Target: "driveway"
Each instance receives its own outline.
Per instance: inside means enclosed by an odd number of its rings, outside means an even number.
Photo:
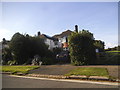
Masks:
[[[63,75],[67,73],[71,70],[76,68],[76,66],[66,65],[43,65],[39,68],[31,71],[28,73],[33,74],[34,73],[35,74],[39,74],[52,75]]]
[[[118,67],[120,66],[114,65],[96,65],[82,66],[74,66],[67,64],[65,65],[43,65],[39,68],[31,71],[28,73],[32,74],[35,73],[33,74],[38,74],[53,75],[63,75],[67,73],[73,69],[80,67],[96,67],[107,68],[108,71],[110,76],[115,77],[120,79],[120,77],[118,77],[118,73],[119,69]]]

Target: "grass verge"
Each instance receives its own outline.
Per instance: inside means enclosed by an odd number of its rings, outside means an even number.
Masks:
[[[10,72],[14,74],[16,73],[20,73],[27,74],[28,72],[28,71],[41,67],[39,66],[0,66],[0,67],[3,73],[4,72]]]
[[[108,72],[106,68],[102,68],[88,67],[80,67],[82,68],[77,68],[73,70],[72,69],[69,73],[65,74],[65,76],[78,75],[84,75],[89,77],[90,76],[102,76],[109,77],[109,76]]]
[[[120,51],[105,51],[108,52],[113,52],[120,53]]]

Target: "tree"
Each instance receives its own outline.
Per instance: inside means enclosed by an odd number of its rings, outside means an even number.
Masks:
[[[39,37],[32,37],[28,38],[30,39],[30,45],[29,43],[30,49],[30,56],[33,57],[35,57],[33,56],[37,54],[42,57],[46,56],[48,51],[48,47],[44,42],[44,40]]]
[[[7,64],[7,62],[13,59],[12,57],[11,50],[8,48],[3,48],[2,52],[2,56],[3,64]]]
[[[14,34],[10,43],[10,48],[13,54],[14,61],[15,60],[16,60],[18,64],[22,64],[26,63],[30,64],[35,55],[40,55],[38,56],[43,57],[48,56],[49,50],[48,52],[48,48],[47,46],[44,42],[40,37],[32,37],[27,34],[25,35],[19,34],[21,33],[18,33]]]
[[[10,43],[10,48],[13,54],[14,61],[15,60],[19,63],[17,64],[21,64],[25,63],[25,62],[28,58],[28,54],[27,49],[28,45],[27,47],[27,41],[24,35],[20,34],[21,33],[18,33],[14,34]]]
[[[120,51],[120,46],[118,44],[117,50]]]
[[[8,64],[6,63],[10,60],[12,60],[12,56],[11,51],[8,45],[9,43],[10,42],[5,40],[7,39],[3,38],[2,45],[2,57],[3,63],[1,64]]]
[[[93,34],[91,33],[87,30],[81,30],[83,31],[79,31],[77,34],[77,32],[73,32],[69,38],[69,43],[70,53],[71,63],[75,65],[80,65],[93,64],[95,63],[96,53],[95,54],[94,39]]]
[[[120,51],[120,45],[110,48],[104,50],[106,51]]]
[[[98,48],[100,52],[103,52],[104,51],[104,47],[105,45],[103,41],[99,40],[95,40],[94,44],[97,50]]]

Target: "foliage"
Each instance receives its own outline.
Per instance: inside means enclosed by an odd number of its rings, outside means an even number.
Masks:
[[[120,51],[105,51],[108,52],[114,52],[119,53]]]
[[[61,48],[55,47],[57,48],[53,48],[53,52],[55,56],[61,52],[62,50],[62,48]]]
[[[17,34],[14,34],[10,43],[10,48],[13,54],[13,59],[17,61],[19,65],[20,64],[23,64],[27,62],[28,63],[29,63],[33,60],[32,59],[35,55],[39,55],[41,57],[45,57],[47,55],[48,49],[48,48],[41,38],[37,37],[32,37],[27,34],[28,35],[23,35],[19,33],[15,33]]]
[[[3,66],[5,63],[6,65],[8,61],[14,59],[12,57],[11,50],[8,48],[3,48],[2,51],[2,56],[3,64],[2,62]]]
[[[102,68],[88,67],[80,67],[82,68],[77,68],[70,71],[69,73],[65,74],[66,76],[75,75],[79,75],[92,76],[104,76],[108,77],[108,73],[106,68]]]
[[[97,50],[98,48],[99,50],[99,52],[103,52],[104,50],[104,46],[105,46],[103,41],[99,40],[95,40],[94,44]]]
[[[13,60],[17,60],[18,64],[23,64],[26,60],[28,55],[27,54],[27,50],[26,52],[27,46],[27,41],[24,35],[23,35],[19,33],[15,33],[17,34],[14,34],[10,43],[10,48],[14,56],[13,58],[15,59]]]
[[[120,65],[119,59],[120,61],[120,52],[116,52],[108,51],[110,52],[106,51],[108,52],[99,53],[99,57],[97,61],[97,64],[110,65]]]
[[[9,72],[16,73],[20,72],[21,73],[26,73],[24,74],[28,73],[28,71],[38,68],[40,67],[38,66],[2,66],[2,71],[5,72]]]
[[[38,56],[42,57],[46,56],[48,51],[48,47],[41,38],[37,37],[30,37],[30,41],[29,39],[30,43],[29,45],[30,47],[30,55],[32,59],[35,55],[40,55]]]
[[[120,51],[120,46],[118,46],[120,45],[116,46],[112,48],[105,49],[105,51]]]
[[[50,65],[55,63],[55,59],[48,57],[43,57],[42,60],[42,64],[45,65]]]
[[[88,31],[84,30],[81,31],[77,33],[78,32],[73,32],[69,38],[69,45],[70,53],[71,63],[74,65],[81,65],[94,64],[95,62],[96,55],[95,50],[95,48],[93,44],[94,44],[94,39],[93,34]]]
[[[11,60],[7,62],[7,65],[17,65],[17,61],[15,60]]]

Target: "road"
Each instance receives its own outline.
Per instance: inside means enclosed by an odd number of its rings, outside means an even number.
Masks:
[[[118,86],[116,85],[106,85],[91,83],[75,82],[61,81],[57,80],[53,80],[39,79],[31,78],[15,77],[7,75],[3,74],[5,75],[2,75],[2,84],[3,88],[118,88]]]

